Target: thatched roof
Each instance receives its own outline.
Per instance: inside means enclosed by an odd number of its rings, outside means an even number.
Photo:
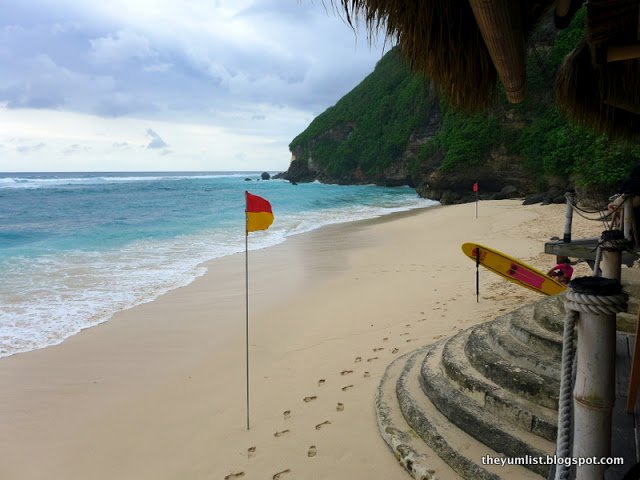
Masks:
[[[470,111],[487,108],[491,103],[496,91],[496,82],[499,77],[509,101],[517,104],[526,97],[526,43],[537,24],[551,8],[555,8],[556,27],[565,27],[585,0],[339,0],[351,24],[356,17],[363,18],[371,31],[384,28],[388,36],[395,39],[414,69],[427,74],[438,92],[447,98],[451,105]],[[559,106],[577,122],[619,137],[640,138],[640,0],[589,0],[585,39],[565,61],[559,73],[556,93]]]

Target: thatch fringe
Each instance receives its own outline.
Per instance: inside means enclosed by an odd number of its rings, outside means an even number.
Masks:
[[[640,61],[636,60],[611,62],[598,69],[592,65],[590,48],[584,40],[572,53],[568,55],[559,70],[556,80],[556,101],[559,107],[572,119],[579,124],[600,132],[604,132],[612,138],[640,141],[640,77]]]
[[[383,28],[387,36],[395,40],[413,69],[426,75],[431,81],[436,91],[447,99],[449,105],[469,111],[475,111],[487,108],[492,102],[496,91],[497,73],[468,0],[339,0],[352,27],[357,19],[363,19],[371,33]],[[554,0],[521,1],[522,24],[527,38],[543,16],[553,4]]]
[[[371,32],[384,26],[387,36],[394,39],[414,70],[421,72],[429,78],[437,92],[446,98],[452,106],[471,111],[486,108],[491,102],[494,95],[497,75],[488,51],[483,41],[468,0],[432,0],[426,1],[404,0],[340,0],[350,24],[359,17],[363,19]]]

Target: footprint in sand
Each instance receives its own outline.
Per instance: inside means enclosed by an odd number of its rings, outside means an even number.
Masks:
[[[247,453],[248,458],[253,458],[251,457],[255,456],[256,451],[256,447],[254,446],[248,448]]]
[[[272,479],[274,480],[278,480],[284,476],[285,475],[291,472],[291,470],[290,469],[286,469],[273,475]]]
[[[283,412],[283,416],[285,420],[289,418],[290,418],[291,414],[291,412],[290,410],[286,410]]]
[[[406,324],[405,327],[411,327],[411,324],[409,323],[410,324]]]
[[[384,348],[382,347],[375,347],[377,348],[373,348],[373,352],[376,352],[384,350]]]
[[[358,363],[361,362],[362,358],[360,357],[356,357],[354,361],[354,363]]]
[[[398,353],[399,349],[398,348],[394,348],[392,351],[393,355],[394,354]]]
[[[349,390],[349,389],[354,387],[354,385],[352,384],[344,386],[340,389],[342,389],[342,391],[346,391]]]
[[[403,333],[399,335],[401,336],[406,336],[410,334],[409,332],[403,332]]]
[[[327,420],[325,420],[325,421],[321,423],[316,425],[315,428],[316,430],[320,430],[323,426],[331,424],[331,422]]]
[[[311,445],[308,450],[308,454],[307,452],[308,457],[312,457],[316,456],[317,452],[317,449],[315,445]]]
[[[365,378],[369,378],[370,377],[370,373],[369,371],[365,371],[363,375]]]
[[[338,402],[336,406],[336,411],[340,412],[343,411],[344,411],[344,404],[340,402]]]
[[[341,370],[341,375],[344,375],[342,376],[353,373],[353,370],[343,370],[342,372]]]
[[[236,473],[231,473],[225,476],[224,479],[225,480],[231,480],[241,478],[245,476],[245,473],[243,472],[240,472]]]
[[[406,339],[407,344],[408,343],[417,340],[415,339]]]
[[[390,339],[387,337],[385,337],[381,340],[384,342],[388,341]]]
[[[378,357],[370,357],[372,358],[368,358],[367,361],[367,362],[371,362],[378,359]]]
[[[274,434],[275,437],[280,437],[286,435],[286,434],[291,432],[290,431],[289,429],[285,429],[287,430],[277,431]]]
[[[422,318],[418,320],[418,322],[422,322],[426,321],[426,318]]]
[[[322,386],[324,383],[325,385],[326,379],[319,379],[318,382],[318,386]]]
[[[303,401],[306,403],[313,401],[313,400],[317,399],[317,396],[313,395],[314,396],[308,396],[303,398]]]

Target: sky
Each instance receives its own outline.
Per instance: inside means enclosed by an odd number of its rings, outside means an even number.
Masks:
[[[287,145],[316,117],[359,83],[392,45],[381,36],[370,42],[365,28],[352,29],[328,0],[110,0],[104,3],[84,0],[25,0],[4,2],[0,14],[0,172],[103,171],[285,171],[292,159]]]

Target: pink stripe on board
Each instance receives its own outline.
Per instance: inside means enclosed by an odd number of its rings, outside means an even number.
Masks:
[[[532,272],[523,269],[514,264],[512,264],[510,269],[507,273],[512,277],[522,282],[535,288],[540,289],[545,279],[542,277]]]

